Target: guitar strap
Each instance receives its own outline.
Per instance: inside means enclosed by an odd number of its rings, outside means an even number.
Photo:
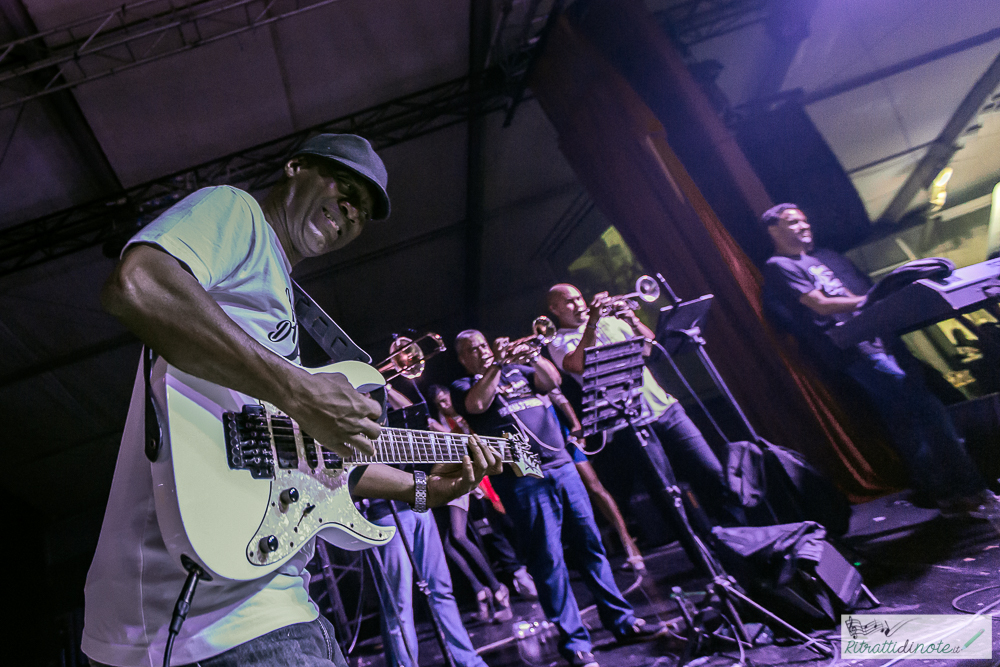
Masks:
[[[372,358],[354,342],[350,338],[294,280],[292,281],[295,315],[299,324],[330,357],[333,362],[349,360],[361,361],[368,364],[372,363]]]
[[[552,451],[558,451],[562,448],[550,446],[544,442],[523,421],[514,411],[510,410],[510,404],[498,389],[496,397],[499,401],[508,411],[508,415],[512,417],[518,426],[522,429],[522,433],[526,438],[529,436],[533,439],[543,448]],[[502,374],[504,370],[502,366],[499,371],[501,378],[501,382],[506,381],[506,377]]]
[[[162,445],[162,428],[156,414],[152,398],[151,381],[151,371],[156,354],[147,346],[143,346],[142,355],[143,371],[145,386],[145,411],[144,426],[145,430],[144,447],[147,458],[152,462],[156,461]]]
[[[373,359],[351,339],[336,323],[295,281],[291,280],[294,296],[294,305],[296,320],[303,330],[310,335],[333,362],[353,360],[371,364]],[[379,422],[385,424],[388,408],[388,393],[382,388],[371,393],[372,397],[383,405]]]

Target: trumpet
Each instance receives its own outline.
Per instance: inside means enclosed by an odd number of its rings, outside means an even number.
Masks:
[[[388,381],[400,376],[410,379],[416,379],[422,374],[425,368],[426,360],[447,349],[440,335],[433,333],[427,333],[414,340],[404,336],[397,337],[390,346],[390,355],[378,365],[378,371],[384,375],[392,373],[384,378]]]
[[[494,346],[497,357],[501,364],[528,363],[540,354],[543,348],[555,338],[557,330],[551,319],[544,315],[536,318],[532,324],[533,334],[513,341],[506,338],[495,339]]]
[[[659,298],[661,291],[658,282],[652,277],[648,275],[643,275],[636,280],[634,292],[611,297],[601,307],[601,316],[618,316],[629,310],[638,310],[641,305],[640,300],[647,303],[651,303]]]

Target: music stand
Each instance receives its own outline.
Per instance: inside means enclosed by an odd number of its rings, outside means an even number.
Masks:
[[[738,599],[806,641],[806,646],[826,656],[833,656],[832,651],[776,616],[752,600],[736,587],[735,581],[722,567],[692,527],[684,507],[682,491],[669,470],[657,470],[645,447],[651,436],[647,427],[652,415],[643,415],[641,396],[645,338],[637,337],[629,340],[585,349],[583,380],[583,429],[585,435],[630,428],[642,445],[638,449],[646,459],[643,463],[658,471],[662,487],[647,492],[666,495],[678,539],[694,565],[712,580],[702,604],[695,606],[679,598],[678,603],[688,625],[688,642],[678,665],[683,666],[712,636],[705,626],[705,619],[714,611],[728,623],[736,641],[749,647],[753,642],[734,604]],[[675,306],[663,324],[662,331],[685,331],[684,339],[691,338],[690,328],[696,326],[707,312],[712,296],[707,295],[700,299]],[[687,330],[674,328],[668,323],[671,319],[675,326],[686,326]],[[718,599],[718,605],[713,605],[713,599]]]
[[[672,355],[694,350],[719,391],[725,396],[744,424],[752,439],[763,447],[769,446],[759,436],[742,410],[704,349],[706,342],[701,333],[701,323],[708,314],[713,298],[711,293],[690,301],[681,302],[660,273],[655,276],[674,304],[661,308],[653,343],[663,353],[680,376],[680,370],[673,364]],[[722,603],[721,615],[729,622],[737,637],[749,640],[732,600],[738,600],[806,642],[804,646],[825,656],[833,656],[832,649],[805,634],[750,598],[736,587],[735,580],[727,574],[701,539],[692,531],[685,512],[679,487],[674,483],[666,490],[674,500],[680,522],[684,525],[702,558],[697,562],[712,578],[711,588]],[[678,602],[682,613],[689,626],[689,640],[679,664],[683,665],[703,644],[706,636],[702,621],[712,608],[710,594],[700,607],[696,607],[679,595]]]
[[[643,353],[645,341],[641,336],[633,339],[585,349],[584,368],[582,386],[583,394],[581,422],[584,437],[603,432],[613,432],[629,426],[636,420],[641,418],[642,403],[640,399],[644,364]]]
[[[755,430],[704,349],[706,342],[701,333],[701,323],[708,314],[714,296],[709,293],[696,299],[661,308],[657,324],[654,343],[670,361],[674,355],[694,350],[705,370],[718,390],[727,400],[746,428],[752,441],[759,444],[763,442]],[[663,282],[662,276],[657,277]]]
[[[662,346],[665,354],[674,355],[690,351],[693,342],[691,332],[700,330],[701,321],[708,315],[713,298],[713,294],[707,294],[697,299],[661,308],[655,332],[655,338]]]

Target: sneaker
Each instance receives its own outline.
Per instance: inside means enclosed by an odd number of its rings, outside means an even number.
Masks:
[[[616,640],[619,644],[628,644],[652,640],[657,637],[663,628],[659,625],[651,625],[641,618],[635,618],[632,622],[614,633]]]
[[[537,600],[538,596],[537,589],[530,574],[529,575],[525,567],[523,566],[513,573],[513,587],[516,593],[525,600]]]
[[[598,663],[591,652],[587,651],[577,651],[569,658],[568,662],[571,667],[600,667]]]
[[[511,620],[513,616],[510,601],[510,594],[508,588],[504,585],[500,583],[500,588],[492,594],[496,603],[492,621],[497,622],[505,622]]]
[[[627,558],[623,564],[621,569],[624,571],[633,571],[639,575],[646,575],[646,568],[643,557],[640,555],[636,555]]]
[[[471,615],[472,620],[479,622],[489,622],[492,616],[492,608],[491,601],[492,593],[487,587],[479,591],[476,596],[477,600],[478,610]]]

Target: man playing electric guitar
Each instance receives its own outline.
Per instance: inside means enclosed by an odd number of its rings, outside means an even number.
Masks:
[[[259,205],[248,193],[229,187],[205,188],[184,199],[130,240],[102,295],[103,305],[170,365],[185,373],[275,405],[317,441],[341,456],[373,453],[372,440],[379,435],[380,404],[357,392],[342,373],[310,373],[297,366],[298,344],[289,272],[300,260],[342,248],[357,237],[370,219],[385,219],[389,213],[385,167],[366,140],[352,135],[320,135],[306,142],[282,168],[282,177]],[[162,662],[172,610],[188,574],[169,556],[156,511],[151,465],[145,454],[146,380],[139,369],[100,540],[87,580],[83,650],[95,664],[157,666]],[[329,626],[308,596],[306,564],[313,553],[311,540],[280,567],[262,578],[243,581],[214,580],[202,583],[173,646],[173,664],[197,663],[204,666],[281,665],[346,665]],[[473,439],[461,464],[434,467],[425,482],[399,470],[376,464],[354,470],[350,480],[354,495],[422,504],[438,505],[473,489],[485,475],[500,472],[499,456]]]

